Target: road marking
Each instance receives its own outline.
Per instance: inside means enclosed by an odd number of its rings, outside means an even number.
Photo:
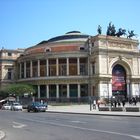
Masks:
[[[115,132],[111,131],[108,131],[96,129],[92,129],[80,127],[71,125],[59,124],[61,123],[47,122],[37,120],[27,119],[25,119],[29,121],[36,122],[46,124],[48,124],[58,126],[71,128],[83,130],[86,130],[94,132],[104,133],[117,135],[130,137],[136,139],[136,140],[140,140],[140,136],[132,135],[124,133]]]
[[[47,122],[47,124],[55,125],[65,127],[73,128],[82,130],[86,130],[94,132],[98,132],[112,134],[123,136],[126,136],[131,137],[135,139],[140,140],[140,136],[131,135],[129,134],[121,133],[110,131],[100,130],[96,129],[92,129],[80,127],[71,125],[59,124],[60,123]]]
[[[14,129],[15,128],[22,128],[26,126],[26,125],[21,123],[15,122],[12,123],[15,125],[12,125]]]
[[[69,122],[76,123],[87,123],[85,122],[81,122],[83,121],[74,120],[76,121],[71,121]]]

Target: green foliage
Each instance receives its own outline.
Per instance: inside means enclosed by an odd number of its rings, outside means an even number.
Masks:
[[[9,94],[12,94],[13,96],[13,94],[17,96],[24,95],[22,94],[26,93],[30,94],[35,92],[35,90],[32,85],[22,84],[12,84],[8,86],[3,89],[4,91],[5,92]]]
[[[6,92],[2,89],[0,89],[0,97],[5,98],[8,96],[8,93]]]

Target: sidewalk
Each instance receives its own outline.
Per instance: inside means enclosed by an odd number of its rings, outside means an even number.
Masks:
[[[100,115],[115,116],[123,116],[136,117],[140,117],[140,112],[134,112],[118,111],[99,111],[97,108],[97,106],[95,110],[93,110],[93,107],[91,111],[90,110],[90,106],[89,104],[83,105],[83,104],[81,105],[76,105],[60,106],[53,106],[49,105],[48,108],[47,112],[58,113],[67,113],[71,114],[72,113],[79,114],[94,115]],[[133,106],[133,105],[126,104],[125,107],[139,107],[140,109],[140,103],[138,103],[137,106]]]

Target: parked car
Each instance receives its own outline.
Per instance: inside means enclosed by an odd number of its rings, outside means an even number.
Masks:
[[[23,108],[22,105],[18,102],[14,102],[11,107],[11,110],[18,111],[20,110],[21,112]]]
[[[43,104],[39,102],[35,102],[31,103],[29,106],[28,104],[27,111],[30,112],[30,111],[37,112],[45,112],[47,108],[46,105],[47,104]]]
[[[2,107],[3,110],[11,110],[11,105],[7,103],[5,104],[3,104]]]

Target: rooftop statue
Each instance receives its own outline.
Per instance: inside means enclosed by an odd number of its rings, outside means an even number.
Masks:
[[[111,30],[112,26],[110,21],[108,28],[107,26],[107,35],[111,35]]]
[[[115,36],[116,32],[116,30],[114,24],[112,26],[112,23],[110,22],[108,27],[107,28],[107,35],[114,36]]]
[[[136,36],[138,35],[134,34],[134,30],[128,31],[129,35],[126,37],[129,38],[133,38],[131,37]]]
[[[119,37],[123,35],[126,35],[126,30],[121,28],[120,27],[118,31],[115,35],[118,37]]]
[[[114,24],[113,24],[111,28],[111,35],[114,36],[115,36],[116,32],[116,30]]]
[[[102,28],[99,24],[98,27],[97,31],[100,36],[102,32]]]

